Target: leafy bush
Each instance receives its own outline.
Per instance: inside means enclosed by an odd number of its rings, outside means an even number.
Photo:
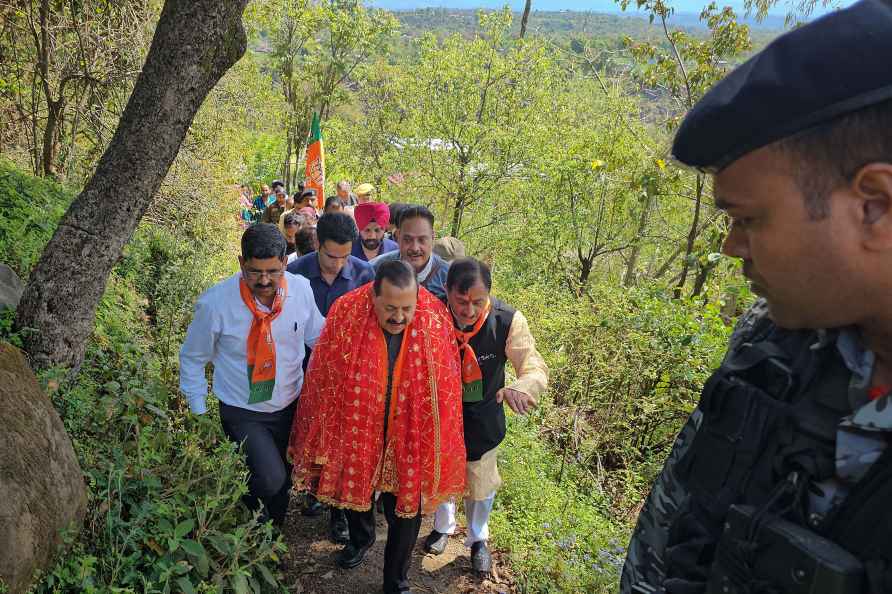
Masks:
[[[7,161],[0,159],[0,211],[3,215],[0,219],[0,244],[3,248],[0,259],[12,268],[23,279],[27,277],[72,199],[72,193],[55,183],[37,179],[21,173]]]
[[[262,524],[239,502],[246,491],[246,467],[240,454],[223,434],[218,419],[191,417],[177,393],[169,358],[174,357],[182,324],[157,325],[152,313],[185,310],[178,318],[188,316],[189,308],[184,307],[216,272],[189,238],[144,225],[110,280],[98,310],[94,330],[81,373],[74,382],[66,382],[62,373],[50,370],[40,376],[71,437],[88,486],[89,508],[82,532],[65,536],[69,547],[35,587],[33,592],[254,592],[283,591],[277,567],[286,546],[269,524]],[[72,195],[56,185],[28,177],[0,163],[0,199],[6,218],[0,225],[0,245],[9,263],[25,276],[48,240]],[[12,312],[0,315],[0,338],[22,344],[12,332]]]
[[[608,503],[602,496],[586,490],[578,468],[563,465],[561,457],[540,439],[538,429],[542,414],[541,410],[528,419],[517,417],[510,418],[508,435],[501,448],[500,467],[504,482],[496,497],[491,526],[495,545],[509,549],[514,573],[519,575],[519,585],[526,592],[552,592],[556,591],[602,593],[615,592],[618,573],[623,560],[623,548],[619,543],[625,532],[609,520]]]
[[[597,289],[590,299],[561,299],[559,295],[544,296],[533,290],[518,294],[514,300],[536,324],[537,337],[551,369],[552,408],[543,420],[541,431],[568,462],[583,468],[591,486],[610,498],[613,511],[623,519],[633,519],[638,504],[658,472],[679,429],[696,404],[704,381],[720,361],[730,330],[716,304],[673,300],[659,289],[617,289],[606,287]]]
[[[659,471],[678,430],[696,404],[705,378],[720,361],[730,330],[716,304],[673,300],[660,289],[619,289],[602,286],[583,299],[535,285],[498,291],[510,283],[498,281],[496,292],[525,313],[550,368],[550,389],[537,410],[529,418],[511,417],[500,465],[505,481],[497,497],[492,525],[495,544],[508,549],[524,592],[615,592],[625,555],[625,545],[640,502]]]
[[[160,362],[148,347],[146,323],[138,295],[127,282],[113,277],[98,313],[94,340],[77,383],[54,390],[53,399],[71,436],[89,486],[89,511],[84,530],[60,564],[45,577],[36,592],[97,591],[172,592],[213,591],[256,592],[282,589],[276,576],[279,557],[286,547],[268,524],[260,525],[239,501],[246,490],[246,470],[240,455],[222,433],[217,419],[191,417],[183,411],[181,399],[159,379]],[[50,392],[60,384],[52,372],[43,377]]]

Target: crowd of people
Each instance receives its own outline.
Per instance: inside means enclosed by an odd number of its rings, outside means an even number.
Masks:
[[[892,557],[887,506],[892,495],[892,119],[892,0],[862,0],[784,33],[721,80],[688,110],[675,135],[671,154],[679,162],[711,175],[716,207],[729,217],[721,251],[738,260],[759,299],[740,319],[720,365],[705,383],[699,403],[681,430],[639,514],[620,578],[620,594],[774,593],[881,594],[892,592]],[[323,502],[346,510],[348,541],[339,561],[344,568],[359,564],[373,538],[371,498],[379,491],[389,526],[385,565],[385,592],[405,590],[409,556],[422,512],[434,511],[434,529],[425,542],[426,551],[441,552],[455,527],[455,501],[463,496],[474,567],[488,568],[487,522],[498,485],[497,449],[505,434],[504,401],[518,414],[528,412],[545,386],[546,373],[522,314],[491,295],[490,270],[476,258],[447,259],[432,255],[434,217],[424,206],[406,205],[396,215],[358,199],[352,213],[362,229],[322,221],[349,214],[324,214],[318,225],[321,245],[303,278],[284,271],[285,240],[274,226],[259,224],[244,232],[241,272],[202,296],[182,356],[183,389],[196,413],[205,411],[204,363],[213,359],[223,427],[236,441],[246,440],[253,489],[276,522],[282,521],[288,476]],[[335,298],[330,294],[345,259],[351,262],[344,288],[367,283]],[[313,348],[305,383],[300,370],[304,343]],[[395,220],[394,251],[377,240]],[[506,388],[505,365],[511,360],[518,380]],[[325,294],[310,307],[317,285]]]
[[[247,185],[242,188],[243,230],[239,272],[202,293],[180,352],[180,385],[193,414],[206,415],[208,386],[204,367],[213,363],[213,386],[225,435],[243,447],[250,475],[245,505],[282,528],[292,491],[304,494],[301,512],[306,517],[329,513],[328,537],[344,546],[336,561],[345,570],[360,565],[375,541],[375,513],[383,513],[388,525],[383,574],[384,593],[409,592],[410,557],[420,530],[422,514],[434,515],[433,530],[423,541],[426,553],[441,554],[456,528],[456,503],[463,500],[473,570],[484,574],[491,571],[488,522],[499,485],[498,449],[506,434],[505,404],[519,415],[530,411],[547,385],[548,371],[522,313],[494,296],[488,264],[464,255],[464,246],[457,238],[435,238],[435,216],[425,205],[377,202],[373,185],[339,182],[319,215],[316,191],[300,187],[289,197],[282,182],[274,181],[254,200]],[[508,384],[505,367],[510,362],[517,378]]]

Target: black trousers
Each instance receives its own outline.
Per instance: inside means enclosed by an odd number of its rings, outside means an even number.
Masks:
[[[220,416],[224,432],[232,441],[243,445],[249,471],[249,491],[243,502],[252,510],[257,510],[262,503],[274,525],[281,526],[284,522],[289,500],[291,484],[291,465],[287,463],[286,454],[297,400],[284,409],[270,413],[257,412],[225,404],[220,401]]]
[[[395,514],[396,498],[392,493],[382,493],[380,497],[383,504],[384,512],[388,526],[388,530],[384,556],[384,594],[395,594],[409,590],[408,574],[411,563],[411,555],[419,534],[422,518],[420,512],[413,518],[402,518]],[[351,545],[360,548],[371,546],[375,541],[375,506],[373,501],[370,510],[363,512],[346,510]]]

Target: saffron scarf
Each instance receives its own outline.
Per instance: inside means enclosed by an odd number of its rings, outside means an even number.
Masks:
[[[249,288],[244,278],[240,278],[240,294],[243,301],[253,315],[253,319],[247,341],[247,370],[249,382],[249,394],[248,405],[269,401],[272,397],[275,385],[276,369],[276,358],[275,347],[271,330],[272,321],[276,319],[281,312],[283,303],[287,292],[287,282],[284,275],[281,279],[269,312],[263,312],[258,307],[253,294]]]
[[[463,391],[462,402],[479,402],[483,400],[482,372],[479,366],[475,352],[470,344],[470,340],[480,331],[487,319],[491,308],[491,301],[487,300],[485,308],[469,332],[456,328],[454,332],[458,342],[461,359],[461,374]]]
[[[311,490],[320,501],[359,512],[370,508],[374,491],[391,492],[397,497],[396,514],[401,517],[415,517],[419,511],[432,512],[438,504],[465,493],[465,452],[457,346],[452,331],[452,319],[442,302],[421,287],[415,317],[405,330],[399,355],[394,366],[389,409],[385,409],[388,371],[387,344],[373,308],[372,282],[341,296],[333,305],[311,357],[293,425],[288,452],[293,464],[293,488]],[[385,415],[388,429],[384,435]]]

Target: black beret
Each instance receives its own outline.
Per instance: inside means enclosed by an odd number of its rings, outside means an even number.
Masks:
[[[705,170],[718,171],[747,153],[838,117],[892,98],[892,0],[863,0],[846,9],[831,13],[778,38],[715,85],[686,115],[674,139],[672,154],[679,162]]]

